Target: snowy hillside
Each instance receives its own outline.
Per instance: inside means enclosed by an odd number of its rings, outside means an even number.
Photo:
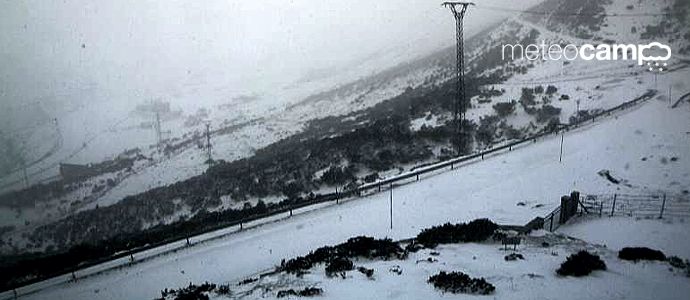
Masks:
[[[413,38],[391,37],[364,47],[362,51],[386,41],[391,41],[384,49],[334,65],[338,71],[316,76],[314,71],[305,76],[283,73],[277,83],[265,86],[250,86],[246,89],[234,87],[235,82],[220,75],[216,78],[209,75],[213,70],[195,70],[188,74],[182,85],[156,92],[149,89],[144,92],[133,90],[116,91],[90,86],[16,105],[9,103],[8,109],[0,112],[0,138],[2,142],[0,164],[0,193],[23,189],[28,184],[48,183],[48,190],[74,190],[53,197],[39,185],[32,186],[40,196],[24,203],[3,204],[0,210],[4,226],[22,227],[19,232],[30,232],[36,228],[77,212],[115,204],[125,197],[201,175],[208,167],[205,149],[201,149],[206,121],[211,123],[214,160],[232,161],[253,155],[256,150],[299,132],[312,120],[362,110],[401,93],[407,88],[447,79],[449,47],[440,57],[437,48],[452,44],[452,40],[437,38],[445,32],[452,32],[452,25],[440,31]],[[127,150],[138,150],[146,158],[131,168],[83,181],[76,186],[55,181],[58,177],[58,164],[63,163],[91,164],[119,157]],[[149,104],[152,100],[170,102],[171,111],[161,116],[163,137],[175,151],[161,153],[156,147],[155,113],[141,113],[136,106]],[[503,19],[507,14],[477,12],[477,17],[483,21],[471,25],[467,33],[469,37]],[[432,16],[447,16],[447,12],[434,6]],[[84,45],[84,52],[91,51],[90,45]],[[228,203],[224,207],[235,207],[238,203]],[[401,38],[406,47],[398,47]],[[339,97],[322,97],[335,94]],[[427,58],[427,53],[436,53]]]
[[[478,217],[490,217],[501,224],[522,224],[536,216],[544,216],[560,201],[561,195],[575,189],[584,193],[649,193],[657,190],[681,192],[690,188],[685,182],[690,175],[690,105],[686,102],[674,109],[669,109],[667,101],[659,97],[637,109],[565,134],[563,163],[558,162],[559,137],[551,139],[467,165],[464,168],[423,179],[421,182],[394,188],[393,204],[394,227],[390,230],[388,217],[389,193],[377,194],[250,229],[99,275],[80,279],[77,283],[61,284],[28,296],[31,299],[152,298],[159,296],[160,289],[184,287],[190,282],[198,284],[207,281],[220,284],[230,283],[234,292],[236,283],[262,271],[270,269],[283,259],[303,255],[319,246],[337,244],[356,234],[376,237],[407,238],[416,235],[423,228],[446,222],[468,221]],[[556,283],[573,289],[591,283],[598,287],[590,291],[593,298],[612,298],[596,281],[633,287],[637,281],[653,278],[668,280],[663,283],[656,279],[639,287],[666,286],[682,294],[668,294],[670,298],[682,295],[683,289],[688,289],[687,279],[670,273],[661,265],[636,265],[615,262],[613,253],[593,244],[608,244],[614,250],[621,246],[638,243],[636,236],[634,240],[610,240],[609,236],[592,237],[592,231],[562,228],[563,232],[584,238],[588,243],[570,240],[545,253],[538,246],[525,245],[526,262],[504,265],[502,257],[506,253],[497,250],[497,245],[461,245],[442,248],[438,259],[449,267],[459,264],[473,276],[491,276],[500,289],[500,295],[511,296],[511,291],[523,295],[534,289],[548,295],[556,291],[546,288]],[[373,296],[389,288],[403,293],[417,293],[405,288],[407,279],[425,287],[421,292],[430,297],[441,297],[424,283],[426,277],[412,274],[426,274],[440,267],[439,264],[414,264],[417,259],[426,259],[426,251],[401,263],[395,261],[367,265],[376,268],[376,281],[362,281],[357,272],[346,280],[330,279],[318,285],[335,297],[351,284],[367,284]],[[584,281],[574,279],[558,279],[551,273],[567,254],[581,248],[597,249],[613,270]],[[670,222],[640,221],[641,229],[654,222],[655,229],[649,233],[656,236],[651,241],[689,240],[683,219]],[[674,248],[653,242],[669,254],[684,256],[690,253],[685,243],[674,243]],[[616,177],[625,179],[632,185],[615,185],[597,174],[602,169],[610,170]],[[392,264],[403,264],[405,278],[394,276],[387,271]],[[678,156],[677,162],[663,164],[661,157]],[[530,278],[523,275],[535,273],[545,278]],[[546,259],[540,264],[527,264],[536,259]],[[638,289],[629,290],[631,298]],[[550,256],[552,250],[558,253],[557,257]],[[419,265],[417,272],[411,265]],[[500,261],[501,267],[492,267]],[[519,206],[520,201],[529,205]],[[624,222],[636,222],[634,218]],[[616,235],[617,239],[628,235]]]
[[[494,18],[467,36],[467,93],[470,100],[465,148],[453,144],[455,124],[451,112],[455,94],[452,71],[455,49],[446,47],[414,59],[392,51],[369,57],[335,75],[323,70],[268,91],[234,93],[219,83],[198,82],[176,90],[168,111],[158,116],[141,108],[152,102],[142,101],[138,107],[102,106],[82,102],[62,107],[71,118],[47,121],[41,134],[27,134],[34,143],[29,179],[53,179],[58,162],[89,163],[110,171],[73,182],[54,181],[0,196],[0,249],[4,255],[29,254],[28,261],[45,253],[73,255],[74,246],[88,245],[96,258],[188,235],[222,224],[262,214],[403,173],[424,166],[549,131],[646,94],[656,95],[641,107],[587,125],[564,135],[562,164],[558,162],[560,139],[555,137],[436,176],[394,189],[395,229],[387,230],[388,220],[379,216],[388,212],[388,194],[377,194],[253,229],[93,277],[83,278],[78,285],[43,291],[57,297],[87,297],[96,293],[118,298],[153,297],[163,288],[179,287],[188,283],[235,281],[275,265],[278,261],[359,234],[407,239],[424,228],[448,221],[464,221],[483,216],[503,224],[520,224],[551,211],[561,195],[575,189],[587,194],[622,192],[635,194],[666,193],[687,198],[690,165],[685,154],[690,152],[687,102],[671,105],[688,94],[690,32],[682,15],[667,16],[669,11],[690,12],[684,0],[640,1],[621,0],[572,2],[552,0],[492,27]],[[664,73],[656,75],[634,61],[501,60],[502,43],[545,43],[574,44],[668,42],[675,51]],[[516,12],[510,8],[477,4],[476,11],[483,14]],[[24,176],[16,166],[10,166],[9,188],[23,185]],[[152,146],[156,118],[162,118],[163,147]],[[205,125],[210,120],[213,164],[207,164]],[[3,152],[14,156],[22,146],[14,142]],[[20,281],[35,275],[30,269],[12,279]],[[227,269],[198,267],[221,263],[233,266]],[[196,97],[215,100],[190,105]],[[566,15],[577,6],[583,9],[577,15]],[[112,289],[127,282],[131,290]],[[606,242],[607,236],[590,239]],[[606,180],[605,173],[617,180]]]
[[[297,133],[304,131],[306,137],[338,136],[344,132],[367,126],[390,111],[410,111],[410,129],[415,135],[437,134],[449,126],[450,114],[442,106],[448,97],[449,69],[452,65],[453,49],[449,48],[432,55],[382,71],[375,75],[343,85],[332,90],[307,97],[290,105],[273,109],[263,104],[276,102],[261,96],[239,96],[241,117],[227,119],[226,113],[239,107],[219,104],[216,109],[201,110],[189,115],[189,109],[184,109],[181,116],[172,111],[171,121],[163,123],[164,129],[178,132],[188,120],[192,125],[184,135],[172,138],[170,145],[173,150],[162,153],[151,147],[142,148],[143,158],[130,168],[85,181],[72,191],[53,198],[47,193],[40,193],[45,200],[1,209],[5,228],[12,233],[3,249],[16,251],[28,246],[37,249],[45,249],[56,242],[43,239],[56,235],[49,224],[74,214],[117,204],[127,197],[194,177],[207,170],[205,151],[198,146],[203,143],[203,123],[192,121],[206,117],[212,120],[213,158],[230,162],[256,154],[258,150],[282,139],[303,139]],[[535,63],[520,61],[500,62],[493,56],[502,43],[517,40],[580,43],[616,37],[627,42],[645,39],[638,34],[629,34],[620,27],[605,24],[620,24],[621,17],[605,17],[596,21],[601,23],[590,35],[574,34],[555,27],[559,18],[548,18],[549,23],[535,22],[534,15],[526,14],[505,22],[486,33],[491,39],[469,39],[469,75],[479,78],[467,117],[478,126],[474,149],[493,147],[497,143],[529,135],[635,98],[650,89],[658,90],[663,96],[669,88],[674,98],[682,94],[685,82],[681,79],[686,72],[683,54],[674,55],[671,64],[673,72],[657,76],[629,61],[598,62],[596,66],[586,61],[574,61],[568,64],[558,61],[539,61]],[[218,196],[203,200],[167,197],[173,208],[159,208],[152,218],[125,221],[128,227],[139,223],[142,228],[171,223],[207,211],[220,211],[257,204],[260,199],[265,203],[273,203],[283,200],[282,193],[255,195],[230,194],[226,187]],[[360,179],[373,174],[382,178],[446,157],[454,152],[442,143],[432,143],[411,151],[425,152],[386,170],[375,170],[368,166],[356,174]],[[123,110],[127,118],[115,125],[136,130],[139,134],[117,130],[106,140],[122,147],[121,141],[134,142],[145,138],[153,139],[152,129],[136,129],[139,122],[151,122],[151,115],[139,115]],[[622,1],[601,4],[601,9],[610,15],[631,11]],[[414,103],[418,94],[438,102],[418,109],[414,116],[404,100]],[[673,3],[669,1],[661,5],[640,3],[636,9],[651,13],[662,12]],[[633,26],[657,23],[660,17],[652,15],[635,19]],[[335,187],[316,182],[312,192],[330,191]],[[298,175],[319,178],[329,166],[319,167],[314,173]],[[306,96],[302,89],[291,94],[287,88],[284,97],[300,99],[299,95]],[[508,113],[497,116],[499,103],[512,106]],[[96,106],[86,106],[88,115],[97,116]],[[688,42],[677,38],[674,43],[681,49]],[[73,128],[83,128],[95,132],[100,129],[70,124]],[[490,81],[491,76],[505,76],[505,81]],[[31,233],[40,227],[45,227],[37,237]],[[112,211],[128,211],[123,204]],[[80,240],[79,229],[71,239]],[[104,148],[119,149],[103,143]],[[87,222],[80,216],[78,223]],[[303,196],[311,191],[306,187]],[[191,90],[184,94],[191,98]]]

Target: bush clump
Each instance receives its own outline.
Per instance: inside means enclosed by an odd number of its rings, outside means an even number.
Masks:
[[[670,256],[672,257],[668,257],[667,261],[672,267],[677,268],[683,269],[689,267],[690,267],[690,263],[689,265],[688,263],[683,261],[684,260],[676,256]]]
[[[524,256],[522,254],[516,253],[512,253],[510,254],[505,256],[504,259],[506,261],[515,261],[519,259],[520,260],[524,260]]]
[[[357,269],[360,273],[364,274],[367,278],[371,278],[372,277],[374,273],[374,269],[370,269],[363,267],[358,267]]]
[[[277,296],[277,298],[281,298],[289,296],[310,297],[321,295],[323,292],[322,288],[309,287],[302,290],[297,291],[293,289],[286,290],[282,290],[278,291]]]
[[[665,261],[666,257],[663,252],[645,247],[625,247],[619,251],[618,258],[625,260],[639,261],[640,260],[648,260]]]
[[[161,299],[165,299],[169,297],[174,297],[174,300],[207,300],[210,298],[205,294],[216,289],[216,285],[206,282],[202,284],[197,286],[190,283],[189,287],[177,289],[166,289],[161,291]]]
[[[487,295],[491,294],[495,291],[495,287],[483,278],[473,278],[461,272],[455,272],[447,273],[442,271],[435,275],[431,276],[428,280],[429,283],[433,284],[435,288],[442,290],[445,292]]]
[[[487,219],[478,219],[467,223],[454,224],[447,223],[440,226],[435,226],[424,230],[417,236],[416,241],[428,247],[434,247],[439,244],[443,244],[465,242],[478,242],[483,241],[492,236],[498,227],[498,225]]]
[[[337,257],[328,262],[325,269],[326,274],[330,277],[337,273],[343,273],[354,269],[354,265],[352,261],[347,258],[343,257]]]
[[[298,274],[312,268],[315,264],[322,263],[330,263],[336,259],[361,257],[371,259],[375,258],[382,259],[396,258],[400,259],[405,257],[405,251],[396,243],[389,239],[376,239],[369,237],[360,236],[351,238],[346,242],[335,246],[326,246],[319,248],[305,256],[301,256],[282,263],[278,270]]]
[[[589,275],[592,271],[599,270],[606,270],[606,266],[604,262],[600,258],[598,255],[595,255],[583,250],[575,254],[569,256],[565,262],[561,264],[560,268],[557,271],[558,274],[564,276],[574,276],[579,277]]]

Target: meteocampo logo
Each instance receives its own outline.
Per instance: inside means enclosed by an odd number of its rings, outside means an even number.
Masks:
[[[504,44],[502,50],[502,57],[504,61],[509,54],[511,59],[524,59],[532,61],[539,60],[571,60],[580,59],[588,61],[593,60],[609,61],[610,60],[636,60],[640,66],[645,62],[654,61],[666,61],[670,59],[672,54],[670,46],[657,42],[652,42],[648,44],[600,44],[596,45],[588,44],[584,44],[579,46],[572,44],[563,45],[559,44],[547,44],[543,40],[540,44],[530,44],[526,45],[518,44]]]

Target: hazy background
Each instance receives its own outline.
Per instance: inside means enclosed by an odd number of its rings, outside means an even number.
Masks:
[[[52,97],[78,97],[86,95],[93,101],[101,100],[110,94],[133,95],[143,98],[164,96],[187,84],[196,84],[209,81],[223,83],[238,91],[264,89],[309,75],[310,71],[336,68],[387,52],[396,52],[402,57],[420,55],[453,42],[453,23],[450,12],[440,6],[441,1],[419,0],[393,1],[277,0],[217,0],[197,1],[179,0],[157,1],[128,0],[106,1],[76,0],[3,0],[0,5],[0,95],[3,105],[29,102]],[[495,15],[486,11],[471,10],[469,14],[468,31],[486,18],[477,18],[478,13]],[[481,1],[492,4],[509,1]],[[329,72],[316,72],[320,76]]]
[[[260,116],[310,95],[365,76],[454,44],[454,19],[448,9],[441,7],[442,1],[422,0],[347,0],[208,0],[202,1],[180,0],[157,1],[141,0],[0,0],[0,171],[12,173],[14,179],[0,178],[0,182],[17,181],[23,160],[32,164],[28,175],[41,173],[61,162],[84,163],[98,161],[132,147],[151,145],[155,138],[152,129],[136,132],[127,129],[149,120],[130,118],[135,105],[162,98],[187,116],[201,107],[213,108],[220,104],[229,104],[233,108],[223,114],[224,119]],[[466,37],[511,15],[472,7],[466,17]],[[480,4],[518,8],[524,8],[539,1],[483,0]],[[256,96],[252,102],[236,100],[241,95]],[[176,137],[184,133],[173,128],[171,134]]]

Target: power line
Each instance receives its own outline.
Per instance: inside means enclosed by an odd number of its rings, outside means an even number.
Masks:
[[[568,17],[632,17],[655,16],[664,16],[668,17],[674,15],[671,13],[626,13],[616,14],[618,13],[611,14],[603,13],[597,14],[575,13],[560,13],[543,11],[531,10],[527,10],[513,9],[494,6],[488,5],[480,5],[476,8],[487,10],[499,11],[515,13],[519,13],[532,14],[553,16]]]

